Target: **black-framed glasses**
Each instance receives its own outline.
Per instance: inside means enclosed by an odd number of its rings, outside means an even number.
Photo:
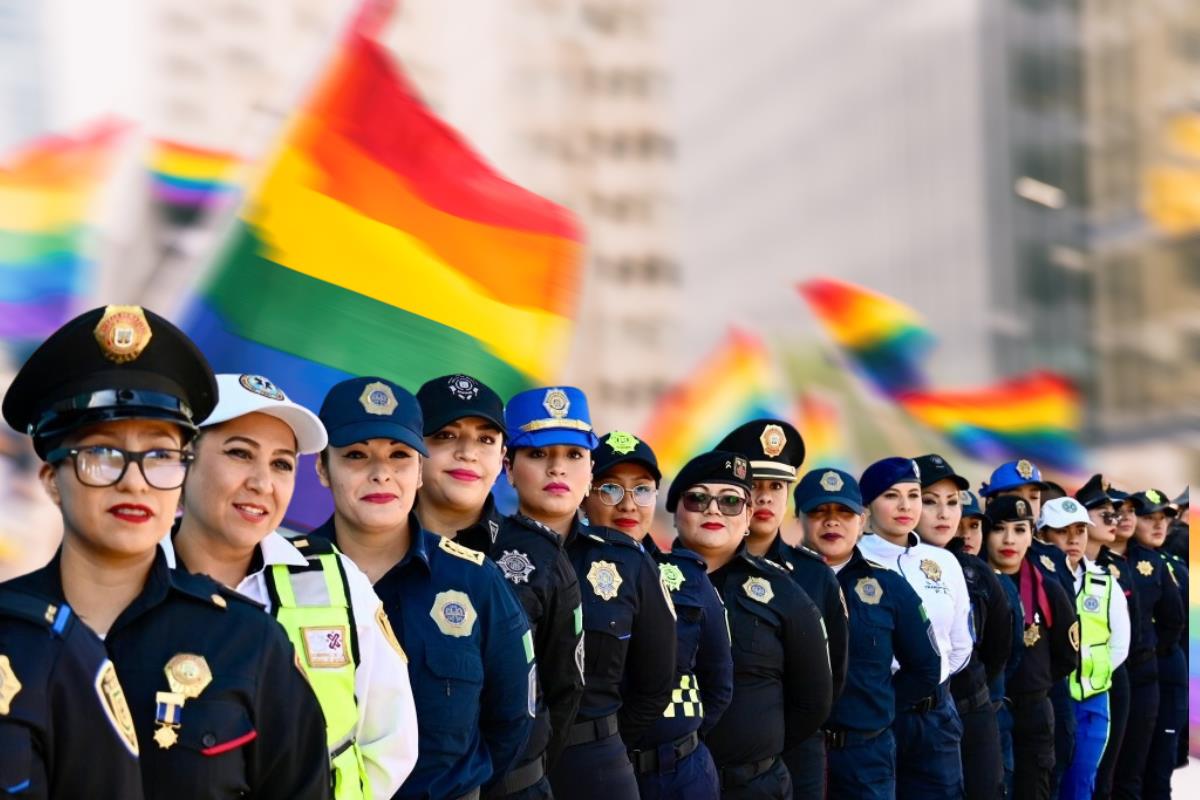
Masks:
[[[744,510],[748,501],[745,497],[735,494],[720,494],[716,495],[701,491],[687,491],[682,496],[681,501],[684,508],[692,513],[702,513],[708,509],[711,503],[715,502],[720,513],[726,516],[736,516]]]
[[[194,458],[194,454],[179,449],[155,449],[144,451],[129,451],[109,446],[92,446],[77,448],[60,448],[50,451],[45,458],[49,463],[56,464],[68,458],[73,459],[76,478],[84,485],[99,488],[111,486],[121,482],[131,462],[138,464],[146,483],[153,488],[161,490],[177,489],[183,485],[190,464]]]
[[[627,493],[631,494],[634,502],[637,506],[644,507],[652,506],[656,503],[657,488],[650,484],[642,484],[629,489],[615,483],[604,483],[596,486],[592,489],[599,497],[602,504],[609,506],[616,506],[620,504]]]

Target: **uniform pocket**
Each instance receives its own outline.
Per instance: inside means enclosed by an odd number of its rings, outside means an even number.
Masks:
[[[773,624],[753,613],[742,611],[731,615],[730,626],[734,649],[758,655],[771,655],[782,649],[778,630]]]
[[[34,755],[31,731],[25,726],[12,723],[0,723],[0,796],[24,797],[33,795]]]
[[[448,729],[458,729],[477,718],[484,674],[481,656],[477,651],[464,649],[428,648],[425,653],[425,663],[433,678],[432,687],[436,696],[428,698],[437,706],[427,724],[422,716],[422,726],[428,725]]]
[[[584,606],[585,656],[585,675],[589,681],[604,676],[610,679],[619,680],[623,670],[625,654],[631,634],[633,621],[631,607],[606,603],[589,603]]]
[[[214,797],[234,797],[250,791],[247,773],[245,746],[257,738],[257,732],[250,720],[247,709],[242,704],[227,700],[188,699],[182,709],[177,743],[163,749],[155,738],[146,746],[154,748],[155,756],[148,759],[143,751],[142,761],[144,773],[148,762],[151,766],[151,775],[147,781],[147,796],[171,796],[181,786],[205,787],[205,791]]]
[[[179,740],[181,745],[211,758],[235,751],[257,738],[257,732],[251,723],[246,709],[239,704],[226,701],[187,700],[182,712],[182,725],[179,731]]]

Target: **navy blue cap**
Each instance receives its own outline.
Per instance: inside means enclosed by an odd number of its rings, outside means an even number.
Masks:
[[[371,439],[387,439],[401,442],[428,456],[423,437],[423,422],[421,409],[415,397],[409,392],[396,384],[379,377],[359,377],[340,382],[330,389],[321,406],[319,416],[327,431],[330,446],[341,447]]]
[[[426,436],[432,435],[450,423],[468,417],[478,417],[491,422],[506,436],[503,400],[489,387],[469,375],[455,374],[435,378],[422,385],[416,395],[423,417],[423,429]]]
[[[745,454],[749,458],[752,479],[777,479],[791,482],[796,480],[798,467],[804,462],[805,446],[799,431],[786,421],[778,419],[758,419],[743,424],[728,434],[717,444],[715,449]]]
[[[1157,489],[1147,489],[1129,496],[1129,501],[1133,503],[1135,516],[1147,516],[1155,513],[1162,512],[1172,517],[1177,516],[1177,510],[1166,495]]]
[[[669,487],[666,503],[666,511],[674,514],[679,499],[690,487],[703,483],[726,484],[742,487],[749,492],[753,489],[750,480],[748,459],[743,455],[735,452],[715,450],[698,455],[684,465]]]
[[[1032,507],[1028,501],[1020,497],[1010,495],[996,498],[989,500],[985,514],[990,526],[994,528],[1004,522],[1024,521],[1035,522]]]
[[[505,420],[509,438],[509,447],[546,447],[556,445],[570,445],[584,447],[592,451],[599,442],[593,431],[586,395],[578,388],[567,386],[537,388],[521,392],[511,398],[505,409]]]
[[[1091,510],[1112,502],[1108,492],[1110,488],[1101,474],[1095,474],[1075,492],[1075,498],[1087,509]]]
[[[994,470],[988,482],[984,483],[981,489],[981,494],[985,497],[990,497],[999,492],[1017,488],[1026,485],[1035,485],[1041,488],[1046,488],[1047,484],[1043,481],[1040,469],[1026,458],[1021,460],[1007,462]]]
[[[1190,486],[1188,486],[1174,499],[1173,503],[1178,508],[1189,508],[1189,496]]]
[[[868,505],[875,499],[894,485],[901,483],[921,483],[920,469],[914,460],[897,457],[890,457],[875,462],[864,471],[859,481],[864,505]]]
[[[817,468],[806,473],[795,488],[793,494],[797,514],[805,514],[825,503],[835,503],[846,507],[857,513],[863,513],[864,507],[858,482],[849,473],[833,468]]]
[[[661,482],[661,472],[655,455],[649,445],[632,434],[622,431],[613,431],[600,438],[597,448],[593,450],[592,471],[593,476],[600,476],[616,465],[623,463],[639,463],[647,469],[657,484]]]
[[[1107,491],[1109,497],[1114,506],[1119,505],[1130,500],[1131,494],[1122,490],[1110,486]]]
[[[942,480],[950,479],[960,491],[969,489],[970,485],[968,480],[955,472],[952,466],[939,454],[926,454],[918,457],[914,460],[918,468],[922,488],[928,487]]]
[[[960,491],[960,501],[962,505],[962,517],[965,518],[977,517],[986,520],[986,515],[980,505],[978,498],[973,492],[964,489]]]

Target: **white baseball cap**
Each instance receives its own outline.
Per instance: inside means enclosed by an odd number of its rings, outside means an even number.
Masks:
[[[328,440],[327,433],[318,416],[307,408],[289,400],[282,390],[267,378],[257,375],[217,374],[216,378],[218,389],[218,401],[216,407],[204,422],[203,427],[213,426],[252,413],[260,413],[276,417],[290,426],[296,436],[299,453],[304,454],[318,453],[326,447]]]
[[[1086,509],[1078,500],[1070,497],[1063,497],[1047,501],[1041,506],[1041,514],[1037,524],[1039,529],[1048,527],[1058,529],[1065,528],[1075,523],[1093,524]]]

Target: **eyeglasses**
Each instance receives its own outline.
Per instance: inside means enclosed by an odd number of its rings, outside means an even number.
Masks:
[[[1101,516],[1102,520],[1106,524],[1115,524],[1124,519],[1132,515],[1121,512],[1102,512]]]
[[[715,495],[700,491],[689,491],[684,493],[681,499],[683,507],[690,512],[699,513],[706,511],[714,500],[720,513],[726,516],[736,516],[746,508],[747,498],[734,494],[727,494]]]
[[[76,478],[84,485],[101,488],[115,485],[121,481],[131,463],[137,463],[147,484],[155,489],[164,490],[176,489],[183,485],[189,465],[194,460],[194,454],[176,449],[158,449],[136,452],[108,446],[93,446],[81,448],[61,448],[50,451],[47,455],[47,462],[56,464],[68,458],[73,458]]]
[[[594,487],[592,491],[597,493],[602,504],[609,506],[616,506],[620,504],[627,493],[630,493],[635,504],[641,507],[653,506],[656,500],[657,488],[652,485],[646,484],[639,485],[630,490],[618,484],[612,483],[604,483]]]

